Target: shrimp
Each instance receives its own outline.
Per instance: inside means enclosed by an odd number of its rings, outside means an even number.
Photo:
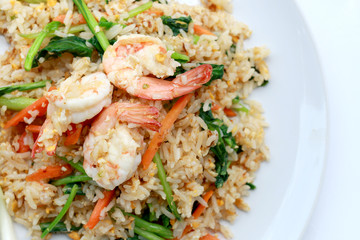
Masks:
[[[45,148],[46,151],[50,156],[55,154],[56,146],[61,134],[66,131],[71,123],[77,124],[94,117],[105,107],[111,105],[113,87],[107,78],[105,74],[101,72],[97,72],[86,76],[78,80],[71,77],[62,82],[57,90],[45,93],[45,97],[48,99],[49,103],[47,110],[47,117],[41,129],[38,137],[33,148],[32,155],[34,158],[35,153],[40,152]]]
[[[146,105],[131,103],[117,102],[112,104],[101,112],[96,118],[92,124],[90,131],[85,140],[83,149],[84,157],[84,161],[83,165],[87,174],[103,188],[111,190],[127,180],[133,175],[141,161],[141,153],[144,149],[143,135],[138,131],[137,127],[140,126],[151,130],[158,131],[160,123],[154,119],[160,114],[157,108]]]
[[[124,90],[130,94],[144,99],[161,100],[170,100],[174,98],[182,96],[199,88],[210,80],[212,71],[211,65],[207,64],[203,65],[179,75],[173,81],[169,81],[159,78],[164,78],[169,76],[173,76],[177,66],[181,65],[171,58],[172,51],[167,51],[165,45],[160,39],[153,37],[137,34],[128,35],[120,37],[114,45],[108,47],[104,54],[103,61],[104,70],[110,80],[115,86]],[[150,74],[157,77],[146,76]]]

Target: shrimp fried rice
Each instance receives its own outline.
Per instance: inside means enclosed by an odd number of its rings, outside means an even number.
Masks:
[[[20,110],[0,101],[0,185],[3,190],[8,211],[15,221],[25,226],[29,231],[32,239],[50,239],[55,230],[51,228],[44,237],[45,223],[51,223],[62,211],[64,215],[59,221],[63,226],[61,231],[73,239],[157,239],[149,237],[150,233],[162,239],[215,239],[221,235],[228,239],[235,238],[227,227],[222,225],[220,220],[234,221],[238,214],[237,210],[250,211],[245,198],[254,187],[255,173],[261,162],[268,159],[269,151],[264,141],[264,128],[267,127],[260,104],[247,98],[253,90],[268,84],[269,74],[265,59],[270,52],[264,47],[244,48],[244,42],[252,35],[248,26],[239,22],[229,13],[229,1],[206,1],[203,6],[192,7],[171,1],[89,0],[84,1],[98,25],[92,30],[78,7],[73,0],[22,1],[12,0],[0,0],[0,33],[4,35],[10,46],[0,58],[0,93],[1,87],[45,81],[43,86],[24,91],[17,89],[5,93],[0,98],[35,99]],[[49,23],[60,21],[44,38],[30,62],[30,70],[24,67],[34,44]],[[138,225],[137,217],[168,229],[173,236],[168,237]],[[59,53],[49,47],[64,40],[75,41],[84,48],[82,52],[68,48]],[[44,101],[41,106],[30,110],[17,122],[9,126],[15,115],[39,98]],[[173,110],[180,109],[173,123],[166,127]],[[102,51],[100,32],[110,45]],[[153,161],[144,160],[149,154],[158,152]],[[151,151],[152,142],[157,139],[159,148]],[[79,177],[75,182],[60,182],[70,177]],[[183,109],[179,107],[181,101],[186,101]]]

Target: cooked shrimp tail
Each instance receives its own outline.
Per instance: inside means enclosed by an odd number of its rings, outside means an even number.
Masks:
[[[53,130],[53,125],[50,119],[46,119],[42,126],[40,130],[40,132],[35,142],[32,150],[31,157],[34,158],[36,153],[42,152],[45,148],[47,155],[51,156],[55,155],[56,148],[60,137],[57,133],[57,132]]]

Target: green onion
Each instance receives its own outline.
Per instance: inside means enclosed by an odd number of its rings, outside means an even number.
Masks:
[[[25,97],[18,97],[10,98],[0,97],[0,103],[1,107],[3,105],[7,106],[8,109],[16,111],[19,111],[25,108],[30,105],[38,99],[29,98]]]
[[[73,34],[85,31],[86,27],[86,24],[80,24],[82,25],[73,26],[69,28],[68,32],[69,34]],[[19,34],[19,36],[20,36],[27,39],[33,39],[38,37],[41,33],[42,32],[36,32],[38,33],[23,34]],[[57,35],[54,33],[50,33],[46,36],[49,37],[53,37]],[[59,28],[59,31],[64,31],[65,28]]]
[[[135,218],[135,226],[140,228],[144,230],[158,235],[165,238],[166,239],[173,239],[173,234],[171,230],[161,225],[153,223],[148,222],[135,215],[128,213],[127,213],[123,211],[124,215],[130,216],[134,218]]]
[[[83,175],[70,176],[57,180],[53,181],[50,183],[56,186],[65,185],[71,183],[81,182],[85,182],[93,179],[85,174]]]
[[[141,229],[141,228],[135,226],[134,228],[134,232],[139,235],[149,240],[165,240],[165,239],[154,234]]]
[[[75,184],[72,188],[71,193],[70,193],[68,198],[62,209],[58,215],[54,220],[43,232],[41,236],[41,238],[44,238],[47,234],[51,232],[53,228],[57,225],[66,213],[70,207],[71,204],[73,200],[76,195],[77,189],[78,191],[78,186]]]
[[[124,19],[127,20],[130,18],[134,17],[139,14],[151,8],[153,4],[152,1],[150,1],[146,3],[142,5],[141,5],[138,7],[133,9],[128,12],[128,17]]]
[[[31,90],[33,89],[42,88],[46,86],[46,82],[49,82],[46,80],[42,80],[44,81],[41,81],[30,83],[13,85],[9,86],[1,87],[0,90],[0,96],[4,95],[4,94],[12,92],[16,90],[23,91]]]
[[[98,23],[92,14],[84,1],[85,0],[73,0],[73,1],[78,8],[78,9],[83,16],[86,21],[88,26],[91,31],[96,37],[104,51],[105,51],[110,44],[104,33],[100,28],[99,24]]]
[[[30,48],[26,57],[24,67],[26,71],[30,71],[32,67],[33,61],[33,60],[39,49],[42,43],[47,36],[51,33],[52,33],[59,28],[58,27],[61,25],[61,22],[55,21],[47,24],[43,30],[36,38],[34,42]]]
[[[238,105],[241,107],[233,107],[234,110],[238,112],[241,112],[239,111],[247,113],[249,112],[249,109],[245,107],[245,106],[240,103]]]
[[[58,222],[50,231],[50,233],[57,232],[64,232],[77,231],[81,229],[82,227],[82,225],[78,226],[80,227],[72,226],[71,226],[70,230],[67,229],[65,223],[63,222]],[[47,222],[45,223],[41,223],[39,224],[42,232],[43,232],[50,226],[51,222]]]
[[[173,194],[170,186],[166,179],[166,173],[161,160],[160,157],[159,153],[157,152],[154,157],[153,160],[157,166],[158,170],[158,176],[160,180],[164,190],[168,204],[172,212],[179,221],[181,218],[180,214],[178,213],[176,205],[174,201],[173,200]]]
[[[256,186],[253,184],[249,182],[246,182],[246,186],[247,184],[250,188],[252,190],[256,189]]]
[[[264,81],[260,86],[260,87],[264,87],[270,82],[268,80],[264,80]]]
[[[190,61],[190,59],[187,55],[181,54],[177,52],[175,52],[171,55],[171,59],[172,58],[180,63],[185,63]]]
[[[193,35],[193,43],[196,45],[200,39],[200,36],[197,35]]]
[[[86,175],[86,173],[83,167],[81,162],[74,163],[73,161],[69,160],[65,157],[64,157],[57,155],[56,155],[57,157],[71,165],[71,166],[77,170],[85,175]]]
[[[80,185],[76,183],[69,183],[71,184],[66,184],[63,189],[64,190],[62,190],[64,194],[70,194],[72,188],[74,184],[78,185],[78,189],[76,193],[76,195],[85,195],[85,194],[82,190]]]
[[[22,1],[32,4],[36,4],[48,1],[46,0],[22,0]]]

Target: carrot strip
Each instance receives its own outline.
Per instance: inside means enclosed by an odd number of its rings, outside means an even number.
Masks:
[[[225,115],[229,117],[233,117],[237,116],[236,112],[231,109],[227,108],[224,108],[224,113],[227,114]]]
[[[195,220],[196,219],[201,215],[206,207],[200,204],[199,205],[193,213],[192,216],[193,216]],[[214,192],[215,191],[211,190],[206,193],[205,194],[203,198],[207,203],[213,194]]]
[[[147,149],[142,158],[142,161],[143,169],[147,169],[152,161],[161,144],[169,131],[180,114],[190,100],[193,95],[194,94],[190,93],[179,98],[172,108],[167,114],[161,123],[161,126],[159,132],[157,132],[151,140]]]
[[[214,103],[212,107],[211,108],[212,111],[215,111],[220,109],[221,107],[221,106],[215,103]]]
[[[62,165],[48,166],[44,168],[42,168],[31,174],[26,177],[26,181],[38,181],[46,179],[52,179],[60,177],[63,177],[68,175],[71,174],[72,170],[72,169],[70,164],[64,164],[66,165]]]
[[[100,220],[100,215],[102,210],[108,206],[108,205],[112,200],[115,194],[115,189],[111,191],[106,190],[103,192],[104,196],[104,198],[98,200],[92,213],[87,223],[84,227],[86,228],[93,229]]]
[[[163,16],[164,15],[163,11],[160,10],[150,9],[143,12],[144,13],[149,14],[149,15],[153,14],[157,16]]]
[[[216,36],[215,34],[203,27],[199,25],[195,24],[194,25],[194,32],[195,34],[200,36],[201,35],[209,35]]]
[[[86,24],[86,20],[84,18],[82,14],[77,14],[79,15],[75,15],[75,18],[73,14],[71,17],[74,20],[76,21],[71,25],[75,25]],[[63,25],[64,23],[64,22],[66,15],[59,15],[52,20],[54,21],[58,21],[62,23]]]
[[[73,124],[71,124],[73,128],[72,129],[72,130],[67,133],[67,136],[64,143],[65,146],[73,145],[77,143],[79,139],[83,128],[83,124],[77,124],[79,125]]]
[[[200,240],[220,240],[218,238],[209,234],[208,234],[204,236],[199,239]]]
[[[17,153],[21,153],[28,152],[30,150],[30,146],[29,145],[25,145],[24,140],[25,136],[26,138],[27,133],[25,131],[18,140],[19,146],[19,150],[18,148]]]
[[[35,133],[39,133],[41,129],[41,125],[27,125],[25,129],[30,132]]]

